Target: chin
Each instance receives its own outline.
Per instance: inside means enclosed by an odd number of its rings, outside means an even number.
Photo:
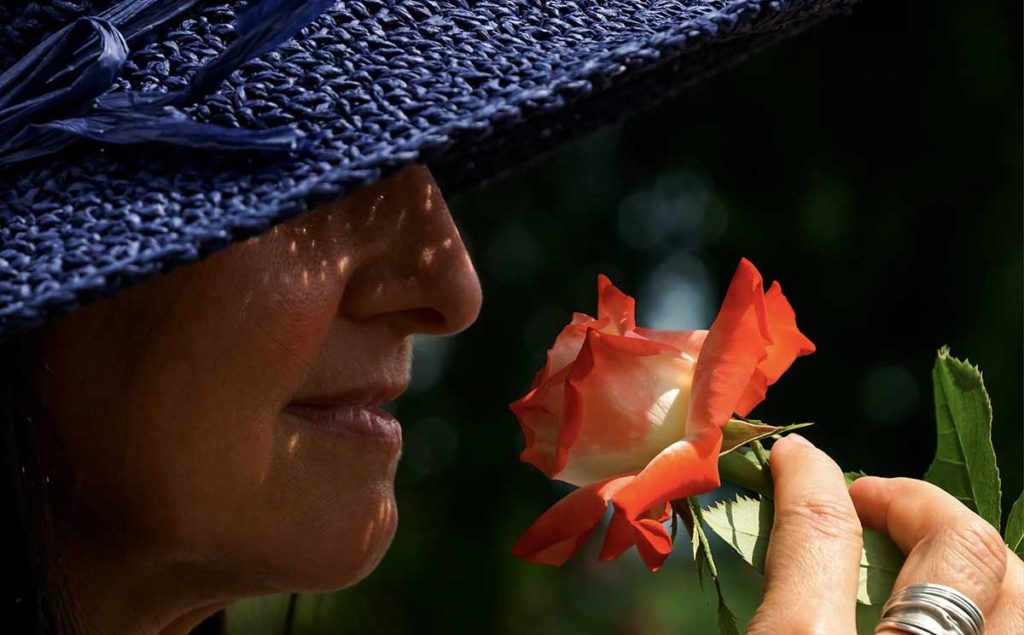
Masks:
[[[330,537],[327,532],[315,537],[318,548],[304,550],[303,554],[289,563],[298,584],[293,586],[304,592],[327,592],[351,586],[363,580],[373,572],[383,558],[391,544],[397,528],[398,518],[397,508],[393,496],[390,492],[371,507],[372,513],[355,515],[341,519],[344,521]],[[299,545],[313,546],[314,540],[306,530],[306,541],[300,541]],[[295,565],[301,563],[301,570],[295,570]]]

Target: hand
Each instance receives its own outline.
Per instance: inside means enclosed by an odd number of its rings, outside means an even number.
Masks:
[[[922,481],[865,477],[857,480],[848,492],[840,469],[829,457],[795,434],[773,445],[770,463],[775,484],[775,522],[767,555],[765,597],[747,631],[751,635],[787,633],[855,634],[856,595],[862,539],[861,524],[888,533],[908,557],[895,583],[896,588],[925,582],[949,585],[971,598],[986,616],[986,635],[1018,635],[1024,632],[1024,563],[1006,548],[996,530],[943,490]],[[900,631],[885,631],[886,635],[897,635]]]
[[[1024,635],[1024,563],[1004,543],[998,531],[948,493],[929,483],[905,478],[888,479],[873,477],[865,477],[856,481],[850,489],[850,495],[864,525],[888,534],[908,557],[895,582],[894,589],[926,582],[946,585],[956,589],[973,600],[986,617],[985,635]],[[902,631],[885,629],[883,635],[901,635]]]

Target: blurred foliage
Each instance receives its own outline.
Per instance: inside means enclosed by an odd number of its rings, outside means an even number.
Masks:
[[[454,339],[419,342],[413,389],[398,405],[407,440],[396,488],[402,521],[393,547],[372,577],[353,588],[330,596],[303,596],[295,605],[297,633],[574,633],[605,634],[714,632],[713,591],[701,592],[685,540],[660,573],[647,574],[633,552],[616,563],[597,563],[594,543],[562,570],[529,566],[508,555],[514,539],[566,490],[516,458],[523,441],[507,404],[525,392],[550,343],[573,310],[594,311],[596,274],[603,271],[638,300],[639,323],[664,328],[707,327],[739,258],[746,255],[769,280],[779,279],[819,352],[796,363],[753,415],[770,422],[817,421],[807,435],[848,470],[921,477],[935,449],[930,373],[936,349],[945,343],[983,369],[994,407],[994,441],[1001,461],[1006,511],[1022,488],[1022,251],[1021,4],[1012,2],[922,3],[864,0],[851,14],[810,30],[619,124],[602,129],[449,203],[478,265],[486,299],[478,324]],[[743,624],[750,618],[761,592],[759,577],[721,544],[718,550],[730,603]],[[281,633],[287,598],[245,602],[231,617],[233,633]]]

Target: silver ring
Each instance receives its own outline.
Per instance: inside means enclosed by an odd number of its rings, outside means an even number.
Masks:
[[[959,591],[947,586],[935,584],[918,584],[905,587],[893,593],[882,609],[882,618],[875,630],[876,633],[885,628],[903,631],[912,635],[982,635],[984,628],[984,616],[973,601]]]

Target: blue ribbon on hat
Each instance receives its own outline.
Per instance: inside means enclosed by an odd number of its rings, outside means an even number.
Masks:
[[[107,93],[121,74],[129,53],[129,43],[195,5],[198,0],[123,0],[96,16],[82,17],[51,35],[0,76],[0,166],[53,154],[79,139],[118,144],[161,142],[187,147],[264,152],[286,152],[292,150],[302,133],[291,125],[255,131],[196,122],[180,110],[215,89],[229,74],[247,61],[276,48],[333,5],[336,0],[254,0],[236,15],[237,40],[197,72],[184,89],[165,93],[134,91]]]

